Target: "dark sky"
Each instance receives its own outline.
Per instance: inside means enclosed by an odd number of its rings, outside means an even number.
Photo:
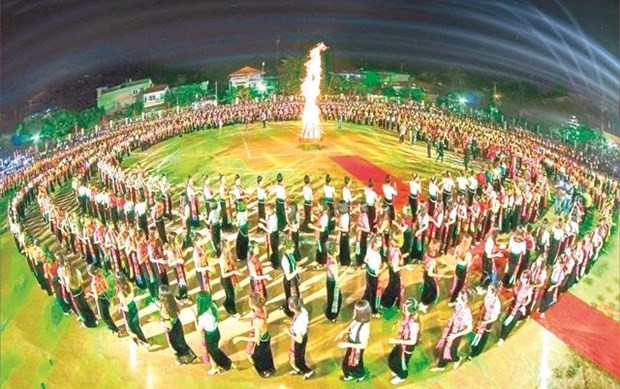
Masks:
[[[602,108],[617,113],[620,82],[620,65],[618,49],[618,0],[516,1],[489,0],[377,1],[362,0],[340,1],[211,0],[193,1],[183,0],[167,1],[153,0],[97,1],[75,0],[2,0],[1,5],[1,111],[6,120],[26,100],[42,90],[48,90],[68,80],[129,64],[165,65],[171,67],[189,67],[222,74],[247,63],[258,67],[264,59],[267,70],[273,69],[276,52],[276,38],[280,37],[279,56],[300,55],[317,41],[323,41],[329,46],[335,58],[360,63],[398,64],[404,62],[413,68],[452,66],[530,80],[547,80],[581,93],[589,100],[599,102]]]

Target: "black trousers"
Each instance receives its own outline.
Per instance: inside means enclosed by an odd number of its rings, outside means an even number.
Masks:
[[[302,338],[302,342],[300,343],[294,342],[294,364],[292,364],[292,368],[296,371],[301,374],[305,374],[312,371],[307,365],[305,359],[305,353],[307,344],[308,336],[306,333]]]

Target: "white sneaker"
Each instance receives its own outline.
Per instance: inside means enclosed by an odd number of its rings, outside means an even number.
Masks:
[[[499,339],[498,343],[497,344],[498,347],[502,347],[504,344],[505,340],[503,339]]]
[[[393,378],[392,378],[390,382],[394,385],[396,385],[400,384],[406,380],[401,378],[397,376]]]

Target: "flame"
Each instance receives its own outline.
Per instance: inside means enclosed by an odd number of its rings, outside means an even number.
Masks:
[[[301,139],[321,140],[320,113],[317,103],[317,99],[320,94],[320,85],[322,74],[321,57],[321,53],[329,48],[322,43],[318,43],[309,53],[309,58],[305,63],[306,71],[306,75],[301,87],[301,91],[302,95],[305,99],[305,103],[302,118],[302,126]]]

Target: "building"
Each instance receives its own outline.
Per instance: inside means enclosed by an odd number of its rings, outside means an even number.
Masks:
[[[115,112],[121,110],[124,106],[131,105],[141,98],[143,91],[153,86],[152,80],[148,78],[139,80],[133,81],[131,79],[124,83],[113,87],[103,87],[97,88],[97,107],[104,108],[106,113]]]
[[[259,85],[263,84],[264,71],[260,70],[254,68],[249,66],[246,66],[230,74],[229,75],[229,82],[230,86],[236,88],[240,87],[253,88],[258,88]]]
[[[164,103],[166,93],[168,93],[169,89],[168,85],[162,84],[159,85],[155,85],[143,91],[142,96],[143,96],[144,108],[150,108]]]

